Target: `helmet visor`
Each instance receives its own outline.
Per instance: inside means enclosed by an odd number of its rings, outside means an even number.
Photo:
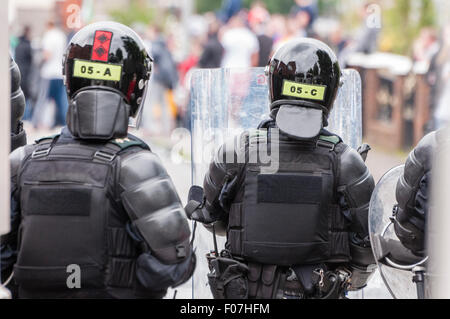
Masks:
[[[145,85],[144,93],[143,94],[140,103],[136,112],[135,116],[133,117],[130,116],[129,121],[129,127],[137,129],[139,129],[142,119],[142,114],[145,103],[149,89],[148,91],[149,84],[149,80],[146,80],[144,85]]]

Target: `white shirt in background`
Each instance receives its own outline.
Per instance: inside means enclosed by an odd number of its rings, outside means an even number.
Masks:
[[[224,49],[224,55],[222,61],[222,67],[231,68],[246,68],[251,67],[251,59],[252,55],[259,52],[259,44],[257,38],[251,31],[246,28],[234,28],[225,32],[222,37],[221,42]]]
[[[42,78],[49,79],[62,79],[62,62],[67,43],[67,38],[65,34],[57,28],[54,28],[47,31],[44,35],[42,41],[42,48],[43,52],[49,52],[51,55],[48,60],[43,63],[41,70],[41,74]]]

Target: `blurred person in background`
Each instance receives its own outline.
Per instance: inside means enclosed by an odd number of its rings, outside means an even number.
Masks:
[[[450,24],[447,24],[443,30],[442,37],[442,44],[440,49],[431,63],[428,77],[432,90],[431,94],[433,99],[432,108],[435,104],[435,109],[432,109],[433,115],[432,122],[433,120],[433,128],[438,129],[442,128],[450,124],[450,103],[449,105],[450,97]]]
[[[18,45],[16,46],[15,53],[15,60],[19,68],[21,75],[21,81],[20,85],[25,96],[26,100],[26,104],[25,113],[23,119],[27,120],[31,119],[33,106],[31,101],[34,99],[32,85],[31,80],[31,76],[33,65],[33,55],[30,38],[30,28],[28,25],[24,27],[23,32],[19,39]]]
[[[226,25],[220,38],[220,41],[224,49],[224,54],[222,62],[222,68],[246,68],[258,66],[259,54],[259,45],[257,37],[250,31],[246,25],[246,14],[243,12],[240,13],[232,17]]]
[[[296,24],[297,32],[297,36],[302,37],[313,37],[314,33],[312,28],[311,25],[312,17],[310,11],[305,8],[302,8],[294,15]]]
[[[178,72],[179,76],[179,82],[174,96],[173,103],[176,104],[177,110],[175,118],[176,118],[176,127],[182,127],[189,128],[190,124],[189,103],[187,99],[189,95],[190,76],[189,75],[192,70],[199,65],[199,60],[201,56],[203,51],[202,42],[202,38],[198,36],[194,37],[191,37],[190,42],[191,42],[191,46],[189,54],[186,59],[179,63],[177,67]],[[221,58],[221,54],[217,58]],[[217,66],[210,66],[213,68]]]
[[[435,30],[432,28],[423,28],[420,33],[419,37],[415,41],[413,45],[413,59],[415,63],[422,63],[427,70],[433,57],[439,50],[439,44],[438,37]]]
[[[173,7],[168,8],[167,17],[165,20],[163,29],[166,37],[166,43],[167,47],[170,52],[175,63],[178,63],[186,58],[186,55],[190,45],[189,38],[189,34],[194,24],[194,29],[198,24],[199,16],[193,15],[189,17],[188,26],[183,23],[182,13],[180,9]]]
[[[270,15],[265,6],[263,2],[259,1],[255,1],[252,5],[248,15],[248,19],[251,30],[257,35],[259,46],[259,51],[258,66],[262,67],[266,66],[271,54],[273,46],[273,40],[267,33],[267,29],[268,23],[270,19]]]
[[[301,22],[301,26],[308,34],[312,33],[312,27],[316,19],[318,18],[319,12],[317,0],[295,0],[295,4],[292,7],[290,11],[290,15],[294,16]]]
[[[221,26],[220,22],[214,14],[209,13],[205,16],[208,21],[208,28],[207,39],[203,45],[202,52],[200,58],[198,62],[198,67],[203,68],[216,68],[220,67],[223,57],[224,49],[218,38],[218,33]]]
[[[152,93],[148,95],[148,107],[144,108],[142,125],[147,134],[164,136],[168,136],[174,127],[174,112],[176,115],[176,110],[172,110],[173,106],[170,92],[176,87],[178,80],[178,74],[176,66],[171,53],[167,47],[167,43],[163,36],[160,28],[156,26],[149,26],[147,34],[147,46],[150,47],[150,51],[155,63],[154,66],[154,73],[150,79],[149,90]]]
[[[207,42],[209,38],[209,24],[207,14],[203,15],[194,15],[189,18],[189,21],[185,27],[189,44],[187,50],[184,54],[183,58],[179,61],[177,66],[179,73],[180,83],[183,83],[186,75],[188,71],[192,68],[197,66],[204,50],[203,49],[203,44]],[[210,57],[212,58],[221,59],[221,53],[220,51],[216,53],[220,56],[216,57]],[[217,25],[217,30],[219,27]]]
[[[53,21],[47,22],[47,29],[42,39],[42,64],[40,74],[43,80],[40,95],[36,104],[36,109],[33,115],[33,122],[35,126],[64,126],[66,122],[65,119],[68,107],[67,97],[63,81],[63,76],[61,68],[61,64],[67,43],[67,38],[63,31],[55,25]],[[48,104],[49,99],[54,101],[56,106],[55,121],[52,123],[46,123],[44,118]]]
[[[346,66],[346,62],[348,58],[348,55],[352,53],[351,49],[351,39],[345,35],[342,24],[337,20],[330,28],[329,34],[327,36],[327,41],[334,50],[336,52],[340,65],[344,67]]]
[[[13,31],[13,29],[11,25],[9,28],[9,43],[10,51],[13,55],[14,54],[16,46],[18,45],[19,41],[19,39]],[[12,56],[13,59],[16,57]]]
[[[222,6],[218,14],[219,19],[224,23],[228,23],[230,19],[240,11],[242,7],[242,0],[223,0],[222,2]]]
[[[373,26],[368,23],[368,19],[372,13],[371,9],[370,11],[371,6],[376,5],[374,2],[369,1],[364,4],[359,10],[359,14],[361,21],[361,25],[359,29],[358,33],[353,44],[353,52],[360,52],[365,54],[369,54],[373,53],[377,50],[378,46],[378,40],[381,28],[379,27]]]
[[[271,15],[271,18],[268,23],[267,30],[268,35],[272,38],[273,42],[273,48],[279,47],[279,43],[283,38],[287,31],[286,27],[287,29],[286,17],[280,14],[275,14]]]
[[[328,39],[329,37],[329,41],[335,52],[337,52],[338,56],[345,48],[349,43],[349,38],[345,37],[342,26],[338,21],[329,34]]]
[[[301,36],[305,36],[304,30],[298,28],[298,21],[294,15],[289,15],[288,17],[284,19],[285,24],[284,31],[281,38],[278,40],[274,46],[274,51],[275,51],[282,46],[291,40],[297,37]]]

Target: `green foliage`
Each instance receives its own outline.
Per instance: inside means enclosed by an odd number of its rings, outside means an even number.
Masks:
[[[437,13],[434,5],[433,0],[422,0],[421,7],[421,11],[422,13],[420,18],[419,27],[424,27],[435,26],[436,24],[436,17]]]
[[[119,9],[114,9],[109,12],[110,15],[113,20],[126,25],[131,26],[135,23],[139,22],[145,24],[147,24],[154,21],[155,17],[155,9],[147,6],[144,2],[137,0],[130,0],[129,5],[122,7]]]
[[[339,0],[318,0],[318,4],[319,12],[320,15],[327,15],[334,14],[338,11],[336,9],[339,3]]]
[[[197,13],[214,12],[220,9],[222,4],[222,0],[195,0],[195,5],[196,11]]]
[[[294,0],[262,0],[266,5],[268,10],[272,13],[277,13],[288,14],[291,8],[294,4]],[[198,13],[202,13],[210,11],[216,11],[220,9],[222,5],[223,0],[196,0],[196,9]],[[249,8],[255,0],[242,0],[242,4],[244,8]]]
[[[434,5],[432,0],[400,0],[396,0],[394,5],[389,9],[384,11],[383,16],[382,50],[389,51],[399,54],[409,55],[414,42],[423,27],[430,27],[435,26],[435,18],[436,14]],[[417,6],[412,5],[414,1],[416,1]],[[414,16],[418,16],[418,19],[414,19]]]
[[[272,13],[276,13],[287,14],[289,13],[291,8],[294,4],[294,0],[262,0],[266,5],[267,9]],[[244,0],[243,2],[246,8],[247,7],[248,8],[255,1],[253,0]]]
[[[265,3],[267,8],[271,13],[275,13],[288,14],[290,10],[295,3],[295,0],[260,0]],[[224,0],[195,0],[196,10],[198,13],[202,13],[212,11],[216,11],[220,9]],[[335,9],[339,1],[340,0],[318,0],[319,12],[323,14],[335,13]],[[243,0],[243,7],[248,9],[255,0]]]

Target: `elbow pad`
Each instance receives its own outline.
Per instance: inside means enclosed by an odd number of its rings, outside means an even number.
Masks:
[[[19,128],[19,124],[21,120],[24,113],[25,107],[25,98],[20,86],[21,80],[21,75],[18,67],[14,60],[10,58],[11,87],[11,132],[17,135],[20,131]]]
[[[123,189],[121,196],[122,202],[133,224],[149,247],[153,255],[165,264],[173,264],[182,262],[191,255],[190,236],[190,229],[186,215],[174,186],[171,180],[156,155],[148,151],[143,151],[131,155],[124,159],[121,164],[120,184]]]
[[[448,136],[445,130],[440,130],[426,135],[409,155],[405,165],[403,173],[398,180],[396,189],[397,211],[395,215],[394,228],[397,236],[405,247],[409,249],[416,255],[422,256],[425,250],[424,237],[425,226],[428,212],[428,190],[431,183],[433,156],[439,144]]]
[[[13,151],[19,147],[26,145],[26,135],[23,129],[21,120],[24,113],[25,107],[25,97],[23,92],[20,87],[21,79],[21,75],[18,67],[14,60],[10,59],[11,86],[11,97],[10,95],[11,103],[11,151]]]
[[[350,223],[350,229],[362,238],[368,237],[368,210],[371,196],[375,186],[374,180],[363,160],[359,154],[354,150],[348,147],[341,156],[341,165],[339,183],[339,192],[344,196],[348,212],[346,216]]]
[[[433,132],[424,137],[409,155],[405,165],[404,171],[397,182],[396,193],[396,198],[398,205],[397,217],[402,225],[410,228],[407,224],[407,222],[422,232],[425,228],[426,211],[421,213],[416,210],[416,195],[419,190],[421,181],[432,169],[433,155],[438,145],[437,139],[439,131],[437,132]]]

